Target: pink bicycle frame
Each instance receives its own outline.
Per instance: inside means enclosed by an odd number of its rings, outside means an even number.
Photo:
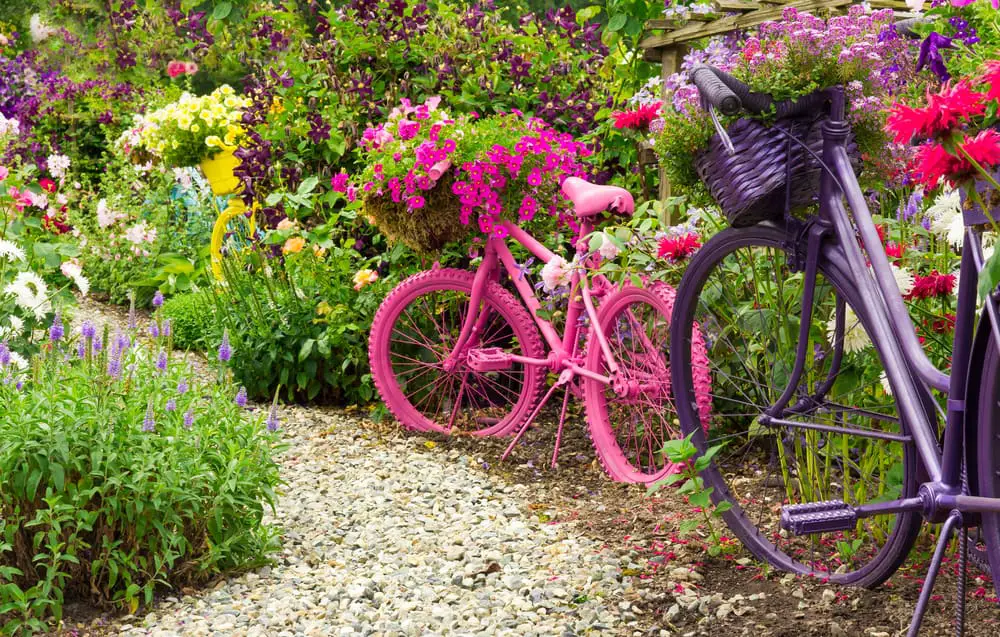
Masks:
[[[484,328],[485,317],[480,316],[480,309],[488,282],[498,276],[498,261],[502,264],[550,349],[549,357],[542,359],[511,355],[511,360],[525,365],[546,366],[556,373],[568,369],[572,374],[583,376],[605,384],[611,384],[611,378],[588,370],[581,366],[577,350],[581,314],[586,312],[607,361],[609,370],[613,374],[618,370],[605,335],[598,324],[592,294],[586,278],[576,268],[572,273],[565,331],[561,338],[552,324],[537,314],[541,306],[531,286],[523,275],[504,239],[492,236],[487,241],[483,260],[476,273],[471,294],[469,311],[446,367],[454,366],[470,341]],[[501,222],[509,237],[518,242],[537,258],[546,263],[558,257],[517,225]],[[578,255],[583,253],[581,241],[594,229],[589,220],[580,220],[580,229],[575,242]]]

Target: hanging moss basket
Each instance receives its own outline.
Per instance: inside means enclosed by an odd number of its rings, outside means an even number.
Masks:
[[[394,202],[389,195],[364,197],[364,211],[387,238],[394,242],[400,242],[421,255],[432,255],[441,251],[446,245],[466,238],[470,232],[470,226],[462,224],[460,220],[461,205],[459,199],[451,190],[453,180],[450,175],[444,175],[432,189],[420,193],[425,199],[425,206],[415,210],[409,210],[404,202]]]

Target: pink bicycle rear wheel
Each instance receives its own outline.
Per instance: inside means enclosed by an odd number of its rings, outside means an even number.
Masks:
[[[590,378],[584,382],[588,424],[596,451],[607,473],[617,481],[633,483],[650,483],[663,478],[678,469],[660,452],[667,441],[679,436],[680,428],[677,422],[670,383],[669,346],[670,324],[674,293],[673,289],[663,283],[644,288],[626,286],[605,299],[598,312],[598,320],[619,370],[617,375],[612,374],[606,357],[592,330],[585,363],[588,370],[614,378],[611,386]],[[711,408],[710,377],[704,377],[704,391],[698,398],[698,407],[707,416]],[[704,342],[695,342],[695,356],[704,357]]]
[[[521,424],[537,403],[544,381],[544,369],[510,361],[482,372],[474,369],[468,363],[469,351],[488,350],[501,359],[510,354],[534,358],[544,358],[544,347],[530,314],[512,294],[493,281],[487,285],[478,323],[479,336],[467,343],[450,368],[446,363],[451,355],[467,315],[475,273],[453,269],[438,269],[419,273],[404,280],[387,296],[376,314],[371,330],[369,346],[370,365],[376,386],[387,407],[403,426],[420,431],[484,436],[506,434]]]

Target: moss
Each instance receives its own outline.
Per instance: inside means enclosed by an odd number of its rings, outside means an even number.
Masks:
[[[419,254],[426,255],[436,254],[447,244],[461,240],[469,234],[471,227],[460,222],[461,205],[457,196],[451,192],[452,178],[447,174],[430,190],[422,192],[426,202],[422,208],[410,211],[404,203],[395,203],[387,195],[366,197],[364,201],[364,212],[371,217],[381,232],[392,241],[402,243]]]

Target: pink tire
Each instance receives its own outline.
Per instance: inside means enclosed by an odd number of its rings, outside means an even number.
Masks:
[[[404,280],[386,297],[375,316],[370,333],[369,350],[370,365],[376,387],[389,410],[403,426],[413,430],[482,436],[507,434],[524,422],[537,403],[544,384],[544,368],[511,362],[507,368],[491,371],[474,371],[465,360],[469,349],[500,348],[504,353],[542,359],[545,351],[539,334],[527,310],[513,295],[495,282],[488,283],[481,312],[481,336],[476,343],[469,343],[453,368],[445,369],[444,362],[450,355],[465,320],[474,280],[474,273],[456,269],[438,269],[419,273]]]
[[[595,450],[608,475],[616,481],[632,483],[653,483],[679,470],[660,452],[666,441],[681,436],[670,384],[669,351],[670,319],[673,307],[674,289],[665,284],[657,283],[645,288],[626,286],[603,300],[597,318],[620,370],[611,386],[589,378],[584,382],[588,424]],[[592,329],[586,356],[587,370],[611,377],[607,359]],[[706,424],[711,410],[711,380],[706,371],[699,380],[698,408]],[[698,332],[694,340],[694,358],[705,357],[705,342]]]

